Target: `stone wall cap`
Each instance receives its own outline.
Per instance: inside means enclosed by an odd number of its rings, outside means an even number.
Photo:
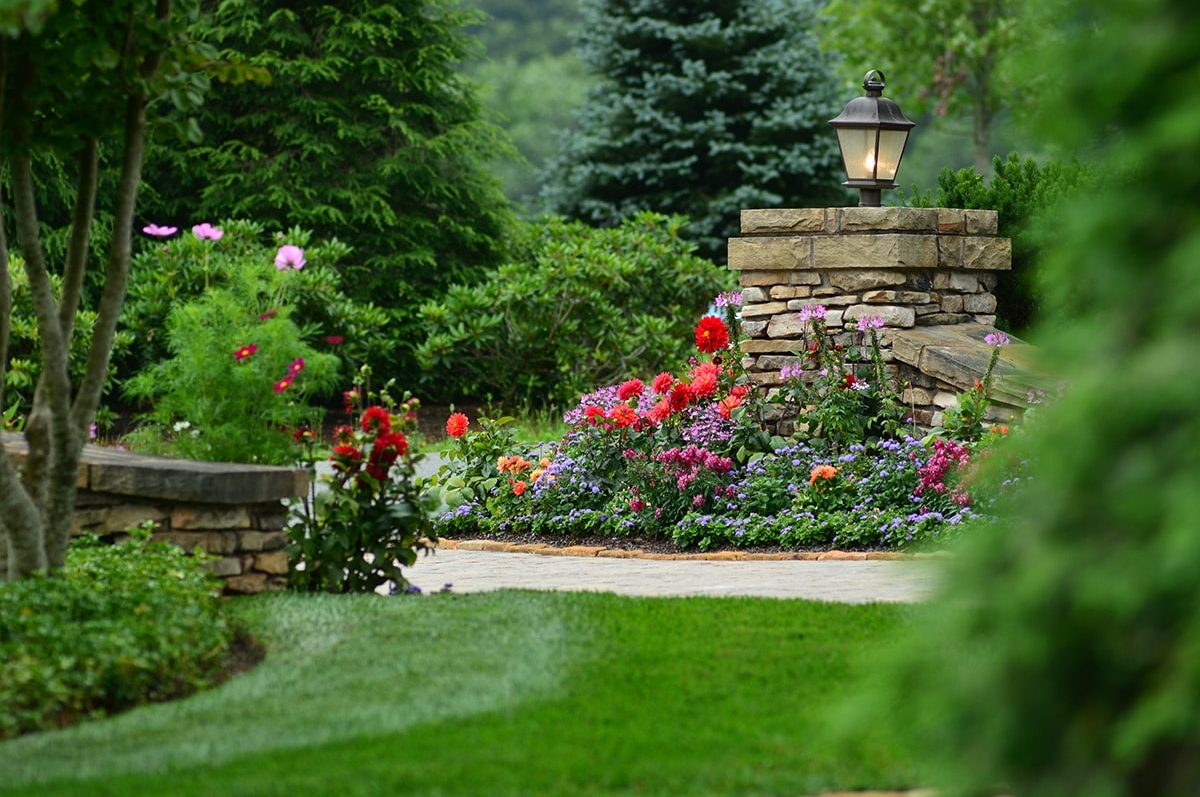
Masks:
[[[741,233],[748,236],[797,234],[822,235],[870,234],[884,232],[911,232],[955,235],[996,236],[998,229],[998,212],[993,210],[966,210],[955,208],[882,207],[782,208],[744,209],[740,213]]]
[[[925,374],[962,390],[970,389],[976,380],[982,378],[992,353],[992,347],[983,340],[987,335],[996,331],[994,327],[972,322],[950,325],[922,327],[894,331],[892,350],[895,358]],[[1036,348],[1010,334],[1010,343],[1001,349],[1000,357],[993,375],[990,399],[1014,407],[1026,407],[1028,393],[1033,390],[1050,390],[1054,384],[1038,363]]]
[[[82,454],[78,486],[96,492],[200,503],[235,504],[266,503],[304,495],[308,485],[308,473],[302,469],[249,464],[194,461],[142,454],[110,448],[86,445]],[[0,437],[7,453],[17,462],[23,461],[28,449],[22,434],[3,433]]]

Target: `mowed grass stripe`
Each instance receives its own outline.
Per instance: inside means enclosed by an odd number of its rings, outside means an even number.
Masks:
[[[25,782],[22,794],[257,795],[292,794],[553,795],[576,794],[683,795],[800,795],[825,789],[911,785],[916,779],[897,742],[868,733],[851,746],[832,743],[827,718],[872,677],[871,658],[890,628],[907,622],[913,609],[750,599],[637,599],[598,594],[510,592],[417,599],[273,596],[238,605],[271,644],[272,653],[258,669],[208,694],[172,705],[150,707],[104,722],[0,745],[0,783]]]

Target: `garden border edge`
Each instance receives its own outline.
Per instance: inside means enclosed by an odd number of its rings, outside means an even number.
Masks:
[[[808,551],[769,553],[761,553],[738,551],[719,551],[703,553],[655,553],[641,550],[578,545],[560,547],[542,543],[512,543],[483,539],[461,540],[442,538],[430,546],[439,549],[509,553],[528,553],[541,555],[630,559],[663,560],[756,561],[874,561],[938,559],[948,556],[950,552],[909,553],[894,551]]]

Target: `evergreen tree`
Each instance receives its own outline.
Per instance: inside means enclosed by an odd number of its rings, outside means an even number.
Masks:
[[[736,233],[740,208],[820,205],[845,197],[838,185],[839,159],[835,138],[827,124],[842,105],[830,57],[818,49],[812,3],[777,0],[585,0],[581,56],[604,79],[590,94],[562,156],[551,165],[543,198],[551,210],[607,226],[640,209],[683,214],[692,220],[691,234],[707,257],[724,258],[725,238]]]
[[[244,216],[286,229],[299,224],[321,237],[335,237],[353,246],[349,284],[358,296],[396,309],[401,323],[391,331],[401,348],[413,339],[416,306],[451,283],[469,282],[478,270],[497,264],[513,213],[485,164],[508,146],[499,130],[483,120],[475,87],[457,66],[474,48],[463,28],[479,16],[444,0],[222,0],[210,2],[195,35],[271,73],[271,83],[216,87],[199,118],[205,141],[184,153],[158,149],[146,173],[153,190],[143,210],[156,222],[180,223]]]

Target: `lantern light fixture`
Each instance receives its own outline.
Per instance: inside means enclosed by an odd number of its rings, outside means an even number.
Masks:
[[[872,68],[864,77],[863,86],[867,96],[852,99],[837,117],[830,121],[836,132],[847,179],[842,185],[860,190],[860,206],[877,207],[881,205],[881,190],[896,188],[895,180],[910,131],[916,125],[906,117],[895,102],[881,96],[886,84],[884,73]]]

